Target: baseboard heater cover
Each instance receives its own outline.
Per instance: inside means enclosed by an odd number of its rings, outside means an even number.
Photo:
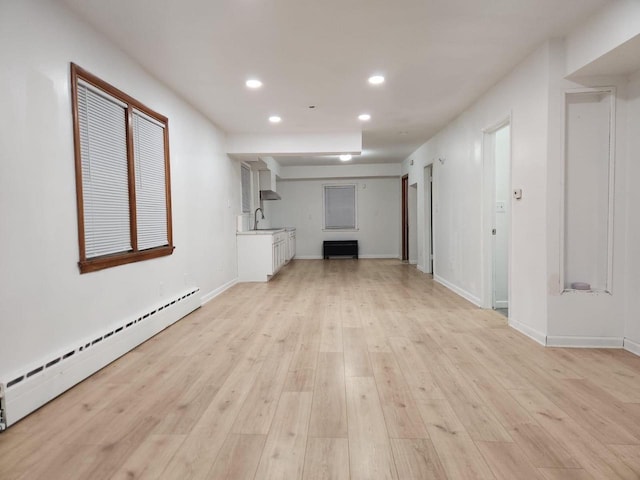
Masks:
[[[172,299],[150,309],[97,336],[78,343],[46,361],[31,367],[0,382],[0,432],[131,350],[196,309],[200,307],[199,287],[187,291]]]
[[[358,240],[340,240],[338,241],[323,241],[323,258],[326,259],[337,256],[350,256],[356,259],[358,258]]]

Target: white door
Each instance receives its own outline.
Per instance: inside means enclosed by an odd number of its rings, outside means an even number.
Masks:
[[[494,214],[493,255],[493,309],[508,309],[508,303],[509,268],[508,261],[511,193],[510,186],[510,125],[505,125],[494,132],[493,152],[494,164],[494,190],[493,194]]]

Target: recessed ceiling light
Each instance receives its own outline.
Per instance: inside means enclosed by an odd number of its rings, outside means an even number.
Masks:
[[[358,119],[362,121],[369,121],[371,119],[371,115],[367,114],[362,114],[358,116]]]
[[[259,88],[263,85],[261,81],[257,79],[250,79],[246,81],[246,86],[251,89],[255,89]]]
[[[339,159],[344,162],[352,159],[352,155],[348,154],[344,154],[339,156]]]
[[[384,83],[385,79],[384,76],[380,75],[374,75],[370,77],[369,77],[368,81],[370,84],[377,85]]]
[[[278,123],[282,121],[281,117],[273,115],[275,116],[269,116],[269,121],[272,123]]]

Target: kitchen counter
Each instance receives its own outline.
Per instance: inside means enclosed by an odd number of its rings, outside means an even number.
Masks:
[[[271,235],[275,233],[283,232],[288,229],[282,228],[274,228],[272,229],[264,229],[252,230],[241,232],[236,232],[237,235]]]
[[[238,278],[240,282],[264,282],[270,279],[287,263],[295,256],[295,228],[283,228],[276,228],[252,230],[243,232],[237,232]]]

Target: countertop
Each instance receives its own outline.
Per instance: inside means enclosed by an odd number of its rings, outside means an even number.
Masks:
[[[283,227],[279,228],[261,229],[256,230],[252,230],[241,232],[236,232],[237,235],[270,235],[286,231],[290,231],[287,228]]]

